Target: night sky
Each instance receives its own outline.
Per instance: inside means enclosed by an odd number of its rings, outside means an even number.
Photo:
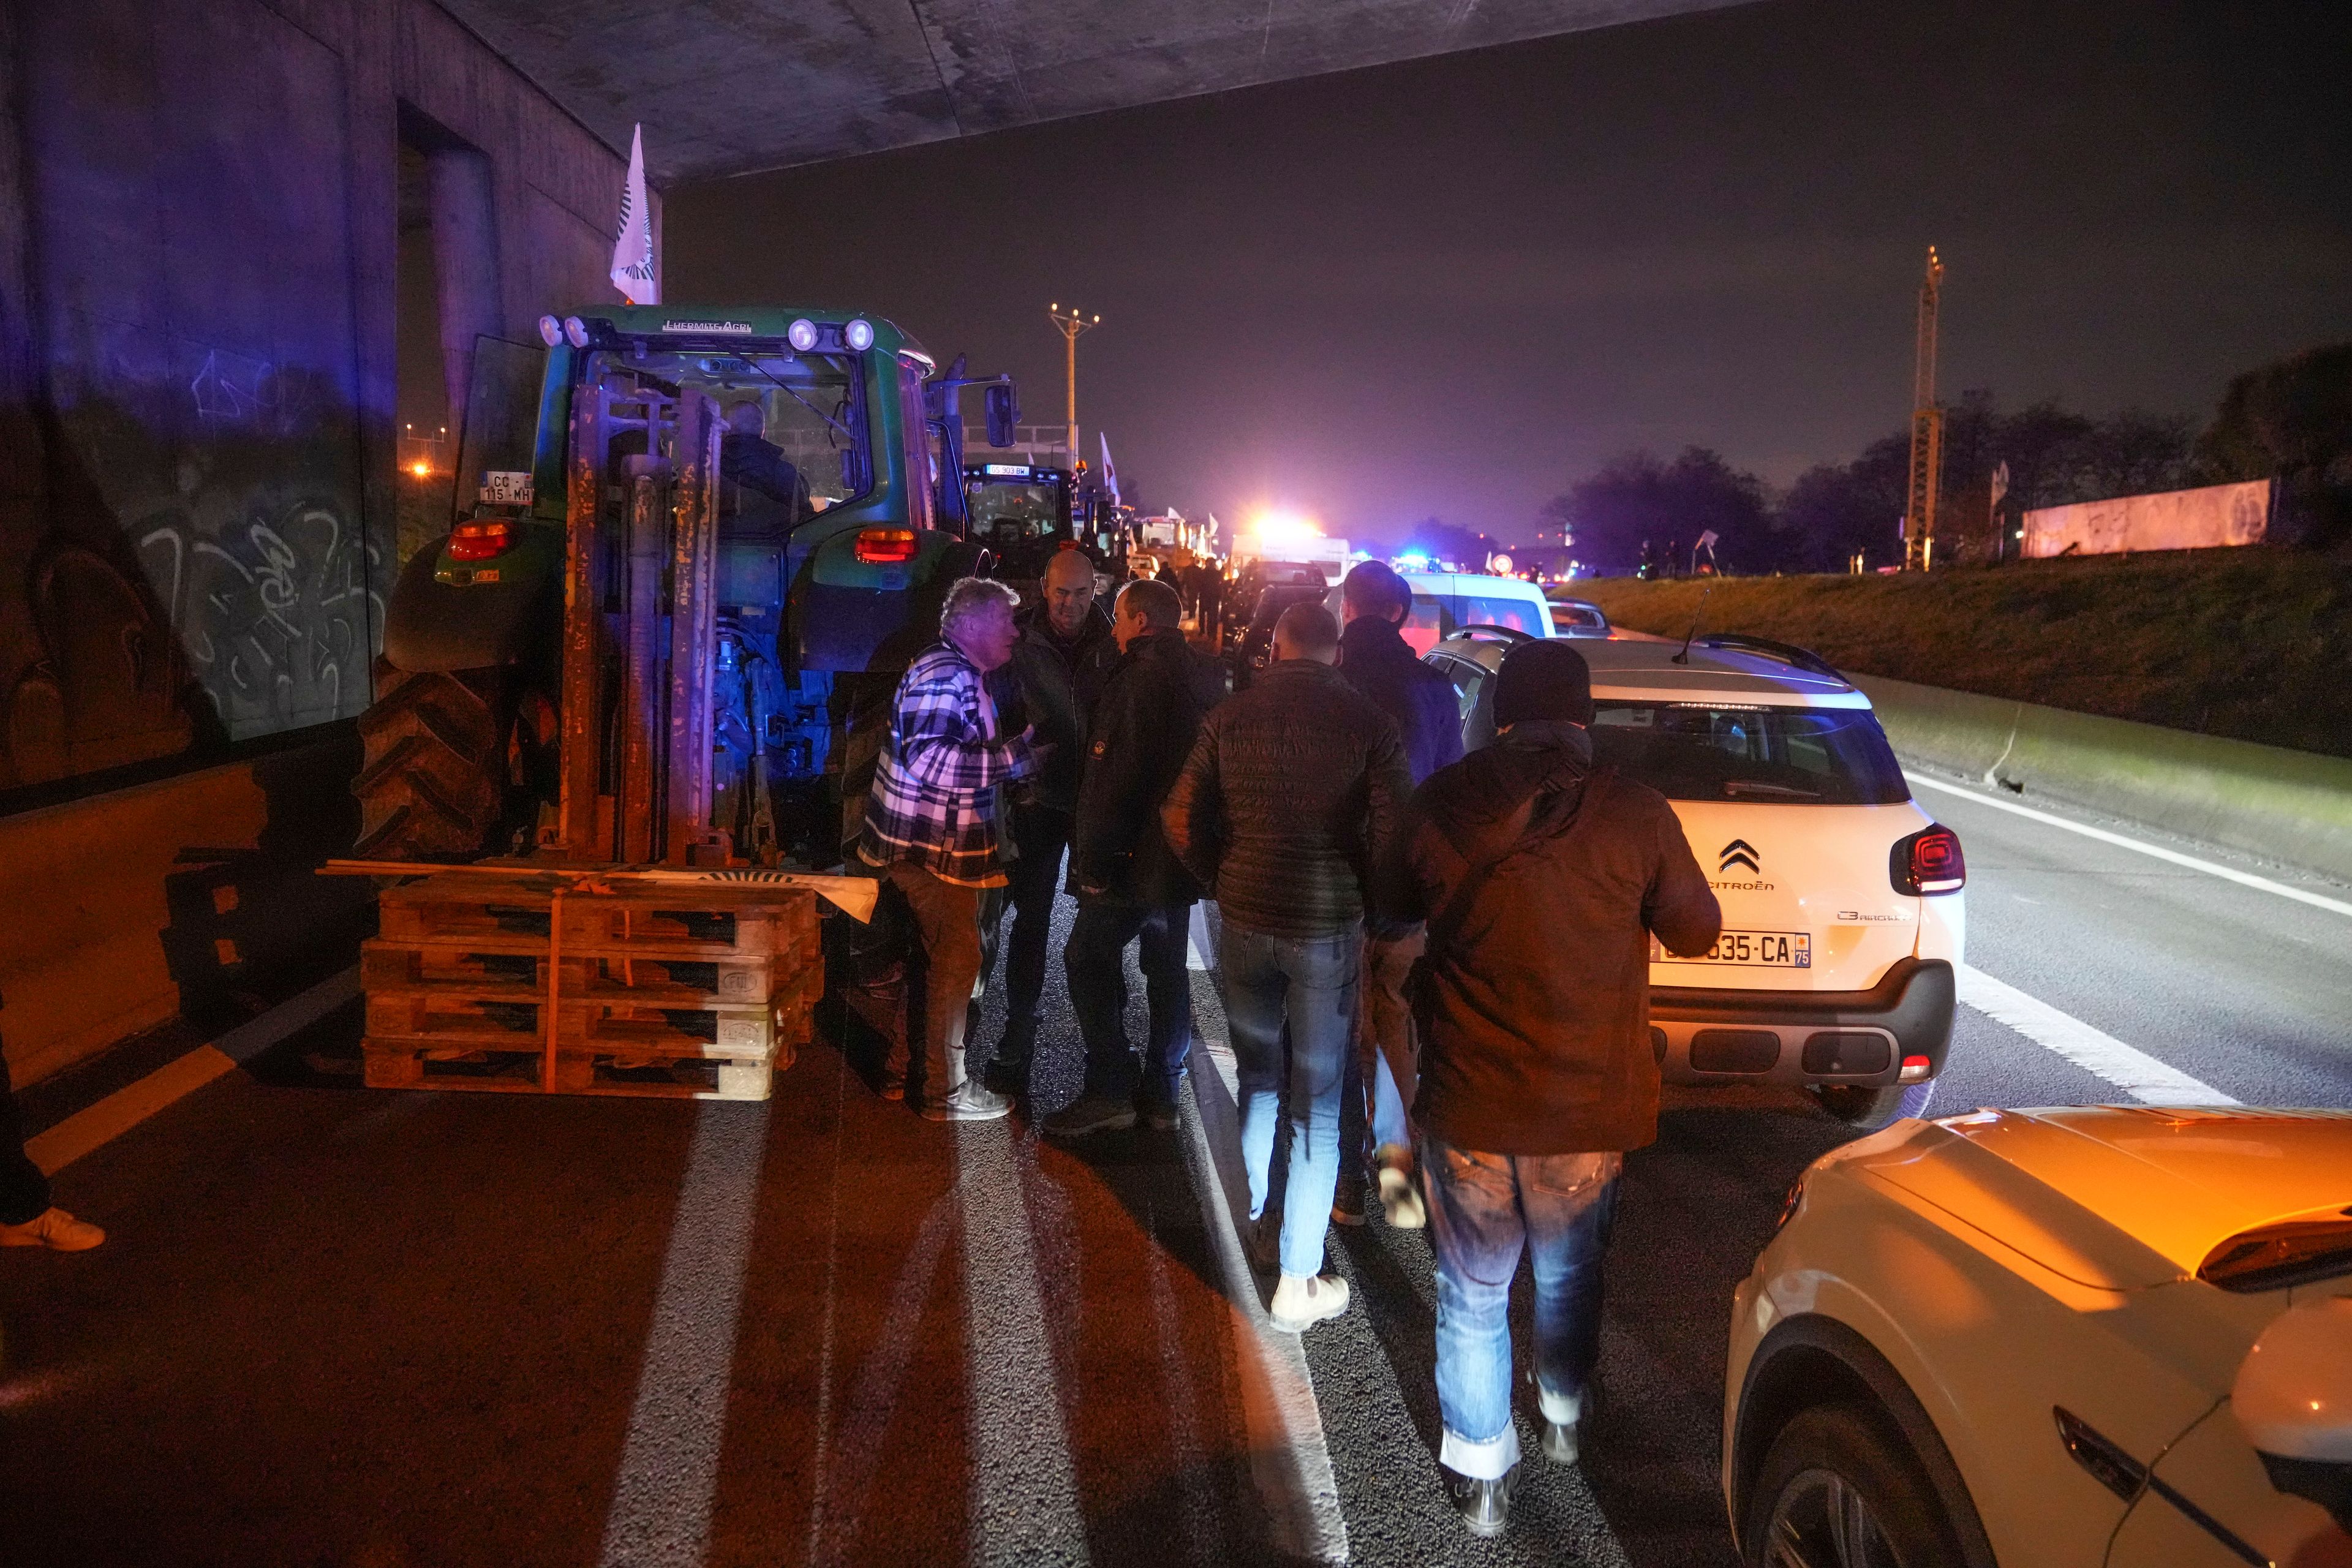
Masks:
[[[1099,426],[1146,502],[1237,518],[1261,503],[1298,506],[1352,537],[1391,537],[1427,514],[1517,538],[1542,501],[1620,449],[1706,444],[1778,483],[1901,426],[1908,408],[1915,289],[1929,242],[1946,257],[1942,394],[1989,386],[2009,405],[2051,395],[2092,413],[2130,405],[2205,418],[2230,374],[2313,343],[2352,337],[2352,7],[2338,0],[2190,5],[2158,0],[1771,0],[1737,9],[1190,100],[832,164],[677,188],[667,204],[666,278],[673,300],[830,300],[889,315],[939,353],[1021,377],[1024,419],[1062,418],[1062,350],[1045,307],[1074,300],[1105,319],[1080,344],[1080,419],[1090,455]]]

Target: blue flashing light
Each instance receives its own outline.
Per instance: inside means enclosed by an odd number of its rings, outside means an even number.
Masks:
[[[1398,568],[1415,571],[1426,571],[1430,564],[1430,558],[1424,553],[1415,552],[1401,554],[1396,558],[1395,564]]]

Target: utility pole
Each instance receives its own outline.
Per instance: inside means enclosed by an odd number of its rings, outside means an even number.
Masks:
[[[1100,324],[1099,314],[1089,316],[1074,307],[1066,313],[1055,302],[1049,304],[1049,317],[1066,338],[1066,401],[1067,437],[1071,466],[1075,468],[1079,459],[1078,429],[1076,410],[1076,341],[1081,333]]]
[[[1936,401],[1936,366],[1940,283],[1944,268],[1931,245],[1918,297],[1914,394],[1910,439],[1908,498],[1905,525],[1906,569],[1927,570],[1931,560],[1940,471],[1943,412]]]

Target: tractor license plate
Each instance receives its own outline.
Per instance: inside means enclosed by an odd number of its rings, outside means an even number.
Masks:
[[[1683,959],[1665,952],[1654,936],[1651,939],[1650,956],[1652,963],[1704,963],[1810,969],[1811,963],[1810,933],[1725,931],[1709,952],[1694,959]]]

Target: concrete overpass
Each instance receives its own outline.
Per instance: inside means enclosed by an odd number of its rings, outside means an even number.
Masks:
[[[444,0],[451,11],[612,145],[625,147],[633,121],[648,126],[648,158],[656,180],[699,178],[814,162],[1200,95],[1738,4],[1740,0],[745,0],[721,8],[696,0],[612,0],[592,6],[550,7],[531,0]]]
[[[0,0],[0,900],[42,914],[0,930],[1,1031],[19,1084],[69,1068],[122,1037],[214,1011],[344,943],[362,910],[306,872],[347,836],[352,720],[369,702],[383,599],[406,552],[446,527],[449,477],[417,479],[396,458],[431,455],[440,425],[455,432],[478,336],[536,345],[534,318],[558,302],[609,298],[606,267],[631,123],[645,122],[657,184],[833,158],[1717,5],[1727,0],[599,0],[560,6],[492,0]]]

